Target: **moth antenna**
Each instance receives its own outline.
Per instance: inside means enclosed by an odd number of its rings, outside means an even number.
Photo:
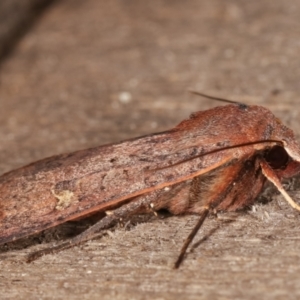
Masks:
[[[185,254],[187,249],[190,244],[201,227],[203,223],[208,215],[209,211],[209,207],[205,207],[205,208],[201,216],[196,225],[193,229],[192,231],[187,238],[180,252],[180,254],[177,260],[174,265],[174,269],[178,269],[183,260]]]
[[[208,95],[197,91],[189,90],[190,93],[200,96],[205,97],[205,98],[219,101],[227,103],[238,104],[246,105],[246,104],[232,100],[227,99],[213,96]]]
[[[287,202],[295,209],[299,211],[300,211],[300,207],[288,194],[283,187],[278,177],[277,176],[270,167],[265,161],[261,161],[260,163],[262,170],[262,172],[267,179],[274,184]]]
[[[229,149],[231,149],[249,146],[251,145],[262,144],[268,144],[273,143],[276,145],[283,145],[283,142],[278,140],[273,140],[269,139],[271,140],[262,140],[251,142],[238,144],[221,148],[215,149],[216,150],[209,151],[204,154],[195,155],[194,157],[183,160],[173,164],[170,166],[161,167],[161,168],[152,169],[149,171],[154,171],[161,170],[176,166],[187,162],[193,159],[199,158],[204,156],[222,151]]]

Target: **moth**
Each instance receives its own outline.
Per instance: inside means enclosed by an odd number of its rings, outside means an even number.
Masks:
[[[190,243],[209,213],[213,211],[235,211],[253,204],[267,180],[273,183],[286,200],[296,209],[300,211],[300,206],[293,201],[284,189],[281,183],[282,179],[292,177],[300,173],[300,148],[291,129],[287,128],[267,109],[260,106],[231,103],[195,113],[171,130],[127,140],[121,142],[54,156],[35,162],[16,170],[3,174],[0,178],[0,244],[6,243],[29,236],[68,221],[90,216],[97,213],[104,214],[99,221],[80,234],[56,246],[32,253],[27,260],[31,261],[44,254],[51,253],[80,244],[94,237],[102,230],[112,226],[122,218],[137,214],[150,213],[164,209],[175,215],[194,214],[200,215],[200,219],[186,241],[174,268],[178,268]],[[213,97],[198,93],[209,98]]]

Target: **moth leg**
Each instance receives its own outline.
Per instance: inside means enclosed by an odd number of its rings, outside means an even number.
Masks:
[[[157,211],[156,211],[153,203],[150,203],[149,206],[150,209],[154,215],[154,216],[158,217],[158,215]]]
[[[202,214],[196,225],[193,229],[192,231],[187,238],[181,250],[177,260],[174,265],[174,269],[178,269],[180,265],[184,258],[184,256],[188,247],[201,227],[203,223],[208,215],[209,211],[209,207],[205,207],[203,210]]]
[[[74,237],[70,239],[66,242],[62,242],[55,246],[43,249],[29,254],[26,260],[27,264],[39,258],[44,255],[51,254],[53,254],[80,244],[88,240],[93,238],[95,234],[91,230],[94,229],[99,228],[99,230],[108,228],[114,225],[115,223],[118,219],[115,215],[112,214],[105,217],[92,226],[88,228],[88,229]]]
[[[218,211],[235,211],[244,207],[252,204],[264,185],[265,179],[261,171],[262,163],[255,157],[252,159],[248,159],[247,163],[241,162],[231,162],[206,174],[194,178],[191,185],[189,197],[189,207],[187,210],[188,213],[202,214],[198,222],[186,241],[174,268],[178,268],[181,262],[188,245],[189,245],[206,218],[209,212]],[[276,185],[275,180],[272,181],[273,177],[268,175],[269,174],[266,167],[263,171],[265,176]],[[246,190],[246,193],[240,192]]]
[[[28,255],[26,262],[30,263],[31,262],[46,254],[53,254],[63,250],[68,249],[85,242],[98,236],[100,231],[107,228],[111,227],[117,223],[121,219],[127,217],[131,215],[144,213],[153,211],[153,207],[152,202],[156,200],[160,196],[161,192],[160,190],[149,193],[132,199],[127,203],[116,209],[107,211],[107,215],[99,221],[87,229],[83,232],[65,242],[59,243],[58,245],[40,250],[32,253]]]

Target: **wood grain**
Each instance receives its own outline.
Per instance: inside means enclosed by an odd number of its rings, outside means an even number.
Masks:
[[[300,7],[298,2],[267,1],[263,2],[217,1],[204,2],[198,1],[167,3],[163,1],[152,1],[145,4],[135,0],[125,4],[115,1],[103,2],[90,0],[82,2],[67,0],[56,4],[24,38],[10,58],[2,64],[0,94],[1,103],[0,118],[0,169],[2,173],[44,157],[112,142],[170,128],[194,111],[205,109],[216,104],[193,97],[184,92],[190,88],[221,93],[220,96],[267,107],[296,133],[299,141],[299,80],[297,32],[293,29],[298,22]],[[294,299],[299,297],[299,215],[288,206],[272,188],[268,188],[262,200],[274,200],[270,203],[256,205],[254,210],[236,215],[228,214],[221,215],[223,220],[210,218],[196,238],[194,245],[204,239],[198,246],[194,247],[180,270],[174,272],[172,265],[184,240],[196,221],[195,217],[157,219],[153,216],[150,220],[133,220],[123,228],[119,227],[99,239],[63,252],[58,255],[45,257],[30,265],[24,263],[25,256],[30,252],[44,247],[45,243],[63,239],[81,229],[72,224],[17,243],[11,251],[1,247],[1,295],[7,298],[52,298],[93,299],[97,298],[112,299],[172,299],[180,297],[188,299],[230,299],[234,298],[255,299]],[[290,187],[294,200],[299,198],[299,183],[297,178]]]

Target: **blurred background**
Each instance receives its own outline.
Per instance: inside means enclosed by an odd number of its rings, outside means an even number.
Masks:
[[[258,1],[236,0],[190,0],[186,1],[170,0],[139,1],[135,0],[0,0],[0,173],[50,155],[94,146],[171,128],[193,112],[220,104],[187,93],[191,89],[251,104],[263,105],[269,108],[286,124],[295,130],[298,138],[300,134],[299,102],[300,90],[300,28],[299,24],[300,0],[266,0]],[[251,288],[252,299],[262,291],[266,293],[275,288],[285,294],[286,266],[293,268],[293,264],[286,261],[282,271],[285,277],[279,276],[270,289],[268,283],[275,275],[265,278],[264,287],[255,290],[250,282],[260,282],[261,278],[255,279],[261,268],[255,264],[260,254],[256,253],[247,262],[256,266],[238,290],[229,288],[230,284],[221,287],[231,295],[242,295],[246,288]],[[300,290],[293,269],[290,288],[295,293]],[[299,247],[299,243],[279,252],[286,253]],[[199,296],[199,290],[194,286],[194,294],[185,294],[186,297]],[[291,225],[287,219],[284,231],[286,235]],[[182,290],[169,294],[174,296],[185,291],[182,285]],[[170,275],[179,289],[179,280]],[[247,267],[242,264],[237,272],[242,272]],[[169,246],[174,252],[171,261],[176,256],[177,250]],[[212,287],[206,295],[214,296]],[[285,260],[280,256],[277,267]],[[219,262],[215,262],[212,268],[218,269]],[[235,277],[224,273],[224,278]],[[107,295],[111,296],[112,290],[108,289]],[[163,299],[167,299],[167,294],[162,294]],[[269,257],[276,254],[267,252]],[[192,279],[187,276],[185,283]],[[270,275],[274,268],[270,265]],[[171,287],[163,287],[170,292]]]

